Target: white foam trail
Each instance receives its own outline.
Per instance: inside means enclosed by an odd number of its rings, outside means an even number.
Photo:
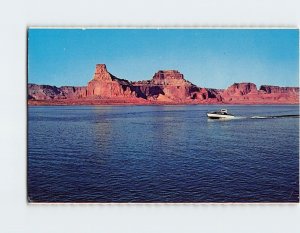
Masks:
[[[249,117],[252,119],[266,119],[281,118],[299,118],[300,115],[275,115],[271,116],[255,116]]]
[[[232,119],[246,119],[247,117],[240,116],[236,116]]]
[[[249,118],[254,119],[264,119],[269,118],[271,117],[259,116],[253,116]]]
[[[297,118],[295,117],[299,118],[300,116],[300,115],[279,115],[275,116],[254,116],[250,117],[242,116],[236,116],[232,118],[228,118],[214,119],[208,119],[208,121],[228,121],[232,120],[247,119],[266,119],[283,118]]]

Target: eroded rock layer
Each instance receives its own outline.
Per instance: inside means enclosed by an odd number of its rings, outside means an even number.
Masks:
[[[93,78],[89,83],[88,81],[87,90],[87,96],[90,97],[97,97],[108,98],[119,97],[123,98],[128,97],[139,97],[139,96],[130,82],[126,80],[117,78],[108,72],[106,68],[106,65],[102,64],[98,64],[97,66],[96,64],[96,70]]]
[[[94,75],[92,80],[88,82],[87,86],[82,87],[64,86],[60,87],[45,85],[28,84],[28,96],[29,104],[37,104],[39,100],[43,104],[55,104],[59,103],[72,104],[109,104],[122,103],[126,104],[130,103],[145,104],[162,103],[179,104],[183,103],[188,104],[194,104],[201,103],[205,104],[216,103],[243,104],[269,104],[274,103],[299,104],[299,87],[284,87],[264,85],[259,88],[253,83],[248,82],[240,83],[235,83],[224,90],[198,87],[185,79],[183,74],[176,70],[160,70],[149,80],[133,82],[123,79],[118,78],[108,72],[105,64],[97,64]]]
[[[67,99],[76,99],[85,98],[87,95],[87,88],[85,87],[81,87],[65,86],[59,87],[59,88],[55,86],[45,85],[28,84],[28,99],[31,100],[46,100]]]

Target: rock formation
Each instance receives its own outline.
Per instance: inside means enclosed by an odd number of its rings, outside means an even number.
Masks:
[[[255,104],[276,103],[299,104],[299,87],[284,87],[263,85],[258,90],[255,84],[247,82],[241,83],[235,83],[224,90],[198,87],[185,79],[183,74],[176,70],[160,70],[149,80],[133,82],[123,79],[118,78],[108,72],[105,64],[98,64],[92,80],[88,82],[87,87],[82,87],[64,86],[60,87],[45,85],[28,84],[28,96],[29,104],[112,104],[116,103],[151,104],[155,103],[186,104],[203,104],[217,103],[240,104]]]
[[[106,66],[105,64],[99,64],[97,65],[96,66],[96,70],[93,79],[88,83],[87,88],[87,96],[89,97],[112,98],[119,97],[123,98],[126,97],[139,97],[138,93],[135,90],[135,89],[129,81],[122,79],[120,79],[114,76],[107,71]]]
[[[261,93],[260,97],[265,100],[273,100],[278,102],[289,103],[298,103],[299,105],[299,87],[283,87],[266,85],[262,85],[260,88],[259,92]]]
[[[224,102],[228,102],[232,101],[234,102],[248,100],[258,95],[258,91],[256,85],[252,83],[235,83],[229,87],[221,93],[222,98]]]
[[[238,104],[247,103],[259,104],[262,103],[290,103],[292,104],[299,103],[299,87],[285,87],[271,86],[265,85],[261,86],[259,90],[257,88],[255,84],[251,83],[235,83],[229,87],[225,90],[220,92],[222,98],[222,102],[227,103],[240,103]]]
[[[293,93],[298,94],[299,92],[299,87],[284,87],[274,86],[266,85],[262,85],[260,88],[260,90],[265,92],[266,93],[270,94],[271,93],[284,93],[289,94]]]
[[[167,70],[163,71],[161,70],[154,74],[153,78],[150,80],[135,82],[133,82],[133,86],[138,87],[141,92],[145,98],[154,100],[158,99],[162,99],[165,101],[184,101],[192,98],[192,93],[199,91],[199,88],[188,81],[184,79],[184,75],[175,70]]]
[[[234,83],[234,84],[227,88],[224,94],[226,94],[230,96],[241,96],[246,95],[251,93],[252,94],[257,94],[257,88],[255,84],[251,83]]]
[[[86,87],[63,86],[59,88],[55,86],[45,85],[28,84],[28,99],[33,100],[45,100],[66,99],[78,99],[83,98],[87,96],[87,92]]]

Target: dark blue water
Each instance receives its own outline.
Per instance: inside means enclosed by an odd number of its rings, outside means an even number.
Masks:
[[[195,106],[70,106],[28,107],[28,196],[31,201],[38,202],[299,202],[299,118],[250,119],[251,116],[263,116],[299,114],[299,106],[227,106],[228,111],[243,117],[228,121],[208,120],[205,113],[225,106]]]

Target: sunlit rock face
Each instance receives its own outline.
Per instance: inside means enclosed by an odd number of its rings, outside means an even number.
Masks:
[[[272,103],[276,104],[277,103],[288,103],[292,104],[299,103],[299,87],[282,87],[276,86],[264,85],[257,89],[256,85],[252,83],[235,83],[220,93],[221,99],[222,97],[222,102],[226,103],[230,103],[234,104],[235,103],[240,104],[244,103],[253,104],[258,103],[256,104]]]
[[[184,75],[179,72],[176,70],[166,70],[164,71],[159,71],[155,73],[151,81],[152,84],[161,86],[164,95],[170,99],[177,100],[181,100],[190,99],[191,97],[191,92],[194,91],[198,91],[200,90],[196,86],[184,79]]]
[[[138,95],[135,91],[134,87],[131,84],[128,80],[120,79],[114,76],[108,72],[105,64],[97,64],[96,67],[95,73],[93,78],[89,83],[88,81],[87,90],[87,96],[90,97],[101,97],[105,98],[120,97],[137,97]]]
[[[218,103],[241,104],[249,104],[280,103],[295,104],[299,103],[299,87],[284,87],[264,85],[259,88],[253,83],[248,82],[236,83],[223,90],[209,88],[199,87],[186,80],[183,74],[176,70],[161,70],[155,73],[151,79],[142,81],[131,82],[127,80],[118,78],[107,71],[106,64],[97,64],[95,70],[92,80],[88,82],[87,86],[82,87],[66,86],[59,87],[47,85],[28,84],[28,101],[40,100],[47,101],[59,101],[63,100],[70,101],[66,104],[73,103],[93,103],[93,100],[105,100],[105,104],[109,104],[111,100],[121,103],[140,103],[147,104],[147,101],[153,103],[197,103]]]
[[[173,101],[183,101],[194,98],[195,100],[197,97],[196,92],[199,92],[200,88],[199,88],[183,78],[185,76],[176,70],[161,70],[154,74],[151,80],[133,82],[133,85],[140,88],[141,92],[149,99],[160,99],[166,101],[166,100]]]
[[[271,100],[275,102],[289,103],[293,103],[294,104],[299,103],[299,87],[283,87],[267,85],[262,85],[259,90],[259,91],[261,95],[259,96],[265,100]]]
[[[225,90],[224,95],[227,94],[229,96],[241,96],[246,95],[250,93],[253,94],[257,94],[257,88],[255,84],[253,83],[235,83],[229,87]]]

